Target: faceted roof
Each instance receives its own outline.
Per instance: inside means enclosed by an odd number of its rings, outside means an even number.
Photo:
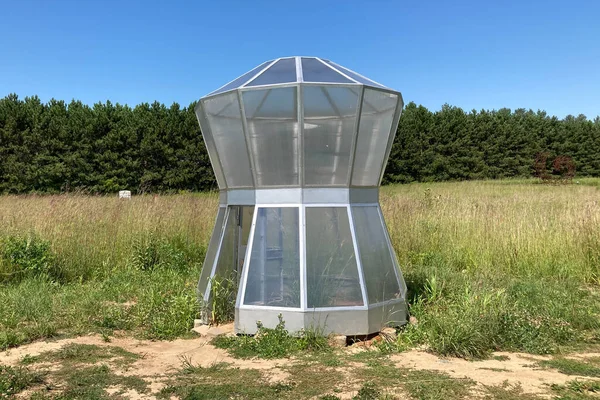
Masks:
[[[210,96],[240,88],[249,88],[262,86],[304,82],[317,83],[358,84],[391,90],[385,86],[329,60],[316,57],[297,57],[280,58],[265,62],[216,90],[206,96]]]

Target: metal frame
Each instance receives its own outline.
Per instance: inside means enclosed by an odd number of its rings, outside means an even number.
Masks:
[[[277,316],[281,313],[290,332],[307,328],[314,324],[325,324],[325,333],[334,332],[346,334],[368,334],[379,330],[387,323],[399,325],[406,321],[405,285],[379,203],[379,187],[391,149],[403,106],[401,94],[350,70],[349,71],[373,85],[360,82],[345,73],[338,64],[313,57],[327,67],[354,83],[316,82],[306,82],[302,69],[302,57],[295,57],[296,81],[269,85],[247,86],[277,62],[291,57],[273,59],[238,86],[222,92],[216,91],[201,99],[195,110],[204,135],[209,156],[214,168],[220,170],[223,182],[218,182],[221,190],[220,207],[226,207],[221,229],[212,233],[219,236],[214,260],[210,266],[210,279],[216,272],[228,224],[235,206],[253,206],[253,216],[248,236],[244,264],[237,293],[235,330],[239,333],[255,333],[257,319],[268,327],[277,323]],[[307,251],[307,240],[311,232],[307,231],[306,218],[307,208],[345,208],[349,224],[350,236],[355,258],[362,306],[319,307],[308,308]],[[304,140],[304,88],[309,86],[328,87],[345,87],[355,92],[359,87],[354,125],[352,127],[348,171],[343,185],[306,185]],[[298,213],[298,255],[300,296],[299,307],[279,307],[243,303],[246,294],[259,212],[260,208],[296,208]],[[297,155],[294,165],[298,172],[298,185],[259,186],[257,162],[253,153],[243,93],[247,91],[282,88],[296,87],[295,104],[298,123]],[[379,221],[385,232],[385,245],[390,253],[397,281],[402,297],[370,305],[365,276],[368,266],[363,265],[352,207],[376,207]],[[203,102],[218,96],[230,95],[235,90],[238,103],[245,146],[248,155],[252,180],[247,186],[230,187],[220,159],[228,155],[218,154]],[[377,154],[376,164],[381,158],[381,169],[377,171],[379,180],[371,185],[359,186],[352,185],[357,153],[360,149],[359,136],[365,101],[365,90],[371,90],[398,95],[384,154]],[[202,294],[206,301],[210,301],[210,281]],[[335,100],[328,98],[332,108],[336,109]],[[338,110],[338,117],[344,118]],[[341,131],[340,135],[350,135]]]

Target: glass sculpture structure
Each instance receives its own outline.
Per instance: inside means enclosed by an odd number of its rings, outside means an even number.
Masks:
[[[220,206],[198,286],[207,320],[214,294],[212,288],[215,279],[229,278],[238,285],[235,302],[235,330],[239,333],[256,333],[258,320],[266,327],[275,327],[281,314],[289,331],[318,326],[327,333],[359,335],[377,332],[387,325],[400,325],[406,321],[405,286],[379,205],[379,188],[403,106],[401,94],[329,60],[313,57],[286,57],[266,62],[202,98],[195,110],[220,190]]]

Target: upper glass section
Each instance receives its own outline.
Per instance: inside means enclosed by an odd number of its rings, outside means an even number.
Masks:
[[[301,82],[334,83],[361,84],[386,89],[388,88],[353,71],[327,60],[316,57],[286,57],[265,62],[211,93],[207,96],[210,96],[240,88]]]
[[[403,104],[401,94],[328,60],[312,57],[287,57],[266,62],[200,100],[196,112],[220,189],[252,189],[342,187],[379,187],[392,145]]]

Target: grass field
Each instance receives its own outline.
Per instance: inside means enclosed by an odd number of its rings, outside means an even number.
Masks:
[[[533,353],[554,353],[566,348],[590,345],[600,341],[600,180],[586,179],[569,186],[548,186],[529,181],[494,181],[403,185],[382,187],[381,200],[388,227],[409,288],[410,312],[418,321],[403,330],[389,352],[422,345],[438,354],[480,359],[495,350],[523,351]],[[125,202],[114,197],[60,196],[2,196],[0,204],[0,348],[12,347],[41,338],[79,335],[97,331],[108,339],[116,331],[143,338],[171,339],[188,335],[197,311],[195,288],[217,209],[217,194],[185,194],[164,196],[139,196]]]

